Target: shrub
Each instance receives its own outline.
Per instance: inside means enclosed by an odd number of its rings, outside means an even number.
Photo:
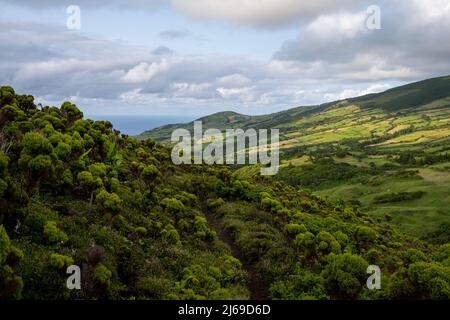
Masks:
[[[298,225],[300,224],[288,224],[285,226],[285,230],[287,234],[292,235],[296,235],[302,233],[306,233],[307,231],[307,229],[304,224]]]
[[[146,182],[149,183],[151,183],[160,176],[160,173],[157,167],[153,165],[150,165],[145,167],[141,174],[142,179]]]
[[[96,198],[96,202],[100,209],[104,211],[108,211],[112,213],[117,213],[119,212],[121,208],[122,202],[121,198],[116,194],[114,193],[109,193],[105,190],[101,190],[97,196]]]
[[[52,171],[52,161],[49,155],[38,155],[38,156],[30,160],[28,166],[31,171],[36,174],[43,175]]]
[[[68,236],[62,231],[58,229],[56,221],[47,221],[44,226],[44,234],[48,242],[53,243],[60,243],[62,244],[68,241]]]
[[[174,225],[169,224],[162,230],[161,235],[162,239],[166,240],[167,241],[172,244],[181,245],[181,242],[180,237],[178,231],[172,226]]]
[[[196,229],[195,235],[198,239],[203,240],[207,240],[209,241],[214,239],[215,237],[213,232],[209,229],[207,221],[204,217],[200,216],[196,216],[194,220],[195,231]]]
[[[207,205],[208,209],[213,210],[214,210],[219,207],[226,203],[225,202],[222,198],[217,198],[217,199],[210,201],[209,201]]]
[[[95,269],[95,279],[100,283],[104,285],[109,285],[110,280],[112,277],[112,273],[106,266],[101,263],[97,265]]]
[[[15,274],[14,270],[19,262],[23,257],[23,253],[12,245],[4,227],[0,224],[0,300],[9,299],[20,299],[23,287],[23,283],[22,278]]]
[[[8,166],[9,161],[9,157],[5,154],[6,153],[0,152],[0,175],[3,175],[6,170]]]
[[[322,275],[324,279],[325,286],[329,294],[337,298],[352,299],[356,299],[361,292],[366,281],[367,276],[366,271],[369,264],[361,257],[356,255],[346,254],[336,255],[331,253],[328,258],[328,264],[322,272]]]
[[[74,259],[73,261],[72,257],[67,256],[58,254],[57,253],[53,253],[50,257],[50,264],[55,267],[55,268],[60,269],[64,268],[65,266],[69,266],[74,264]]]
[[[367,247],[375,242],[377,238],[377,234],[372,228],[363,226],[357,229],[355,236],[358,243],[361,247]]]
[[[180,200],[173,198],[166,198],[161,201],[161,205],[170,213],[180,213],[187,209],[185,207],[183,204]]]
[[[406,251],[403,256],[404,259],[406,264],[409,265],[413,263],[419,262],[426,261],[428,260],[424,253],[416,249],[412,249],[412,248]]]
[[[27,132],[21,142],[23,148],[23,152],[24,152],[32,156],[50,154],[53,149],[49,140],[40,134],[36,132]]]
[[[71,154],[72,150],[71,146],[68,144],[60,141],[55,149],[56,154],[59,160],[64,160],[68,159]]]

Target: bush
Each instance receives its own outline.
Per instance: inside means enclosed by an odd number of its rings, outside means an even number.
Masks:
[[[396,202],[415,200],[422,198],[425,193],[421,191],[417,191],[419,192],[404,192],[387,194],[375,197],[374,199],[374,203],[376,204],[380,204]]]
[[[222,198],[217,198],[217,199],[210,201],[209,201],[207,205],[208,209],[213,210],[214,210],[226,203],[225,202]]]
[[[74,259],[73,261],[72,257],[67,256],[58,254],[57,253],[53,253],[50,257],[50,264],[56,268],[59,269],[61,269],[67,266],[73,265],[74,263]]]
[[[36,157],[30,160],[28,166],[31,171],[36,174],[43,175],[52,171],[52,161],[49,155],[40,155]]]
[[[97,266],[95,269],[95,279],[101,284],[105,285],[109,285],[110,281],[110,280],[112,277],[112,273],[106,266],[101,263],[97,265]]]
[[[418,298],[435,299],[443,299],[447,300],[450,299],[450,267],[445,267],[436,263],[418,262],[411,265],[408,270],[409,279],[410,279],[416,289],[416,295],[419,295]]]
[[[122,202],[121,198],[116,194],[114,193],[109,193],[105,190],[101,190],[97,196],[96,198],[96,202],[100,209],[104,211],[108,211],[115,214],[119,212],[121,208]]]
[[[207,221],[204,217],[200,216],[196,216],[194,220],[195,231],[196,229],[195,235],[198,239],[203,240],[211,241],[215,238],[215,234],[209,229]]]
[[[36,132],[27,132],[22,140],[23,152],[32,156],[43,155],[47,155],[51,153],[53,149],[49,140],[40,134]]]
[[[71,146],[68,144],[63,142],[59,142],[55,150],[57,156],[59,160],[64,160],[68,159],[71,154],[72,150]]]
[[[5,154],[6,153],[0,152],[0,175],[3,175],[5,172],[8,166],[9,161],[9,157]]]
[[[357,229],[355,236],[359,246],[363,248],[366,248],[371,245],[375,243],[377,238],[377,234],[372,228],[363,226]]]
[[[151,183],[155,181],[160,175],[160,173],[157,167],[153,165],[148,165],[150,166],[146,166],[142,172],[141,176],[144,181],[148,183]]]
[[[18,264],[23,258],[23,253],[12,245],[4,227],[0,224],[0,300],[9,299],[20,299],[23,287],[23,283],[22,278],[15,274],[14,270]]]
[[[68,236],[62,231],[58,229],[56,221],[47,221],[44,227],[44,234],[48,242],[53,243],[58,243],[62,244],[68,241]]]
[[[329,294],[337,298],[350,299],[357,299],[362,290],[367,278],[367,272],[368,263],[361,257],[356,255],[346,254],[339,255],[329,254],[328,263],[322,273],[324,280],[325,286]]]
[[[285,226],[285,230],[287,234],[292,235],[296,235],[302,233],[306,233],[307,231],[307,229],[304,224],[298,225],[300,224],[288,224]]]
[[[161,201],[161,205],[170,213],[180,213],[182,212],[187,209],[185,207],[181,201],[174,198],[166,198]]]
[[[167,241],[172,244],[179,245],[181,245],[181,242],[180,237],[178,231],[173,227],[174,226],[169,224],[162,230],[161,235],[162,239],[166,240]]]

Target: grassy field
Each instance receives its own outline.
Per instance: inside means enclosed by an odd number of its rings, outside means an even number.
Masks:
[[[332,199],[357,200],[361,202],[364,209],[368,210],[373,215],[383,219],[388,215],[392,217],[392,222],[406,232],[419,236],[424,236],[433,231],[441,224],[449,221],[450,213],[450,172],[444,172],[431,169],[420,169],[417,177],[403,178],[389,177],[383,178],[375,185],[364,184],[360,183],[354,184],[343,184],[329,189],[321,190],[316,192]],[[374,204],[374,199],[378,196],[395,192],[414,192],[419,191],[424,192],[424,196],[420,199],[395,203],[381,204]]]

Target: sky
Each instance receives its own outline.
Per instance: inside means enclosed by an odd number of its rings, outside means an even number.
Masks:
[[[392,87],[428,78],[450,74],[450,0],[339,0],[133,0],[129,1],[117,0],[0,0],[0,85],[12,85],[18,93],[33,94],[37,102],[49,105],[58,105],[67,100],[73,102],[87,115],[202,116],[221,111],[234,111],[246,114],[264,114],[304,105],[312,105],[386,90]],[[79,15],[67,9],[72,5],[79,7]]]

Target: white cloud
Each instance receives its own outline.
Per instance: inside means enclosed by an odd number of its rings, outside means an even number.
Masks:
[[[254,92],[255,88],[256,87],[252,87],[230,88],[225,88],[221,87],[216,89],[220,96],[225,99],[231,99],[238,100],[242,102],[254,102],[258,99],[258,95]]]
[[[6,3],[10,3],[16,5],[20,5],[40,9],[60,7],[64,8],[65,7],[75,4],[82,7],[98,7],[103,8],[106,6],[117,6],[127,8],[149,8],[153,9],[164,5],[168,1],[162,0],[97,0],[93,1],[91,0],[76,0],[78,1],[70,0],[0,0],[0,2]]]
[[[248,25],[267,28],[285,26],[303,20],[309,20],[321,13],[347,8],[358,2],[353,0],[343,0],[339,1],[331,0],[317,0],[313,1],[299,0],[236,0],[232,1],[228,0],[172,0],[172,4],[175,9],[185,14],[194,18],[205,19],[219,19],[242,25]]]
[[[173,91],[171,96],[175,98],[204,99],[213,98],[213,94],[211,94],[212,83],[174,83],[170,86]]]
[[[328,93],[323,95],[323,100],[325,101],[329,101],[344,100],[350,98],[362,96],[370,94],[378,93],[383,92],[393,87],[389,84],[374,84],[365,89],[360,90],[356,89],[345,89],[340,92],[336,93]]]
[[[173,63],[166,59],[161,59],[160,61],[156,61],[152,63],[142,62],[137,65],[128,71],[121,79],[123,81],[129,83],[138,83],[147,82],[151,80],[156,76],[161,73],[165,72],[169,70]]]
[[[252,82],[251,81],[251,80],[245,76],[241,74],[230,74],[232,75],[227,75],[218,79],[218,83],[222,85],[227,87],[240,86],[246,85]]]
[[[326,15],[321,15],[316,19],[307,25],[304,32],[306,34],[311,38],[318,39],[321,41],[334,42],[338,42],[342,39],[352,39],[363,33],[368,31],[365,24],[367,17],[366,12],[358,12],[354,13],[344,12],[338,12],[338,13]]]

